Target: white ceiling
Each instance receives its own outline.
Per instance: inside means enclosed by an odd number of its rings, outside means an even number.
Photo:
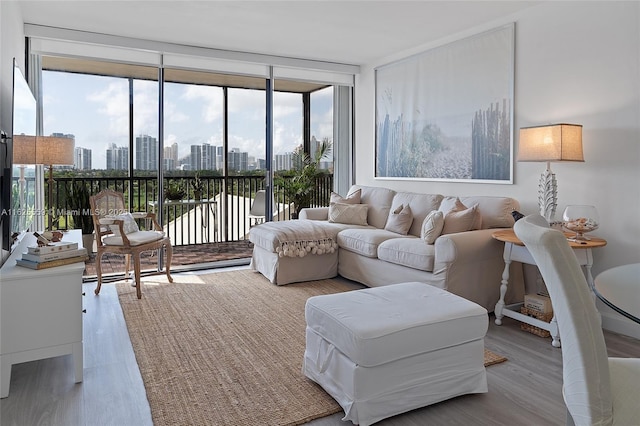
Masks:
[[[360,65],[484,24],[540,3],[539,1],[364,1],[190,1],[111,1],[89,0],[63,1],[39,1],[19,0],[24,21],[28,23],[188,45]]]

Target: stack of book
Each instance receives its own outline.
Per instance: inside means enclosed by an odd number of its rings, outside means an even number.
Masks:
[[[88,259],[86,248],[78,248],[78,242],[70,242],[61,241],[47,244],[49,245],[28,247],[28,251],[22,254],[22,258],[16,260],[17,265],[33,269],[42,269],[60,266],[79,262],[83,262]]]

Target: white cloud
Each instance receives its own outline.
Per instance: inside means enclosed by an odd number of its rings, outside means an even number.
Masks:
[[[204,104],[201,112],[202,118],[205,122],[210,123],[222,119],[222,89],[216,87],[189,85],[185,85],[181,98],[187,101],[202,101]]]
[[[127,136],[129,132],[129,115],[128,92],[126,84],[120,81],[113,81],[100,91],[91,93],[87,96],[87,100],[99,104],[97,112],[108,117],[109,121],[109,131],[111,136]]]

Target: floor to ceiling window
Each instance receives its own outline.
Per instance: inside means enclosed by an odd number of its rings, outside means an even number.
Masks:
[[[64,134],[75,139],[76,159],[74,166],[55,171],[59,190],[81,179],[95,192],[107,187],[124,192],[133,210],[155,210],[176,247],[246,241],[251,224],[248,214],[257,191],[265,189],[272,174],[289,170],[293,167],[292,154],[301,150],[313,152],[321,142],[335,143],[334,85],[290,78],[274,80],[273,109],[271,116],[267,114],[268,83],[265,77],[216,72],[168,66],[164,69],[118,62],[41,54],[42,76],[43,134]],[[290,202],[275,190],[274,220],[288,219],[291,215]],[[326,181],[326,196],[332,188],[333,158],[326,158],[320,166],[332,178]],[[271,150],[267,149],[269,116],[273,134]],[[60,225],[73,227],[72,218],[67,218]],[[207,260],[195,256],[192,261]],[[273,154],[267,162],[268,151]]]

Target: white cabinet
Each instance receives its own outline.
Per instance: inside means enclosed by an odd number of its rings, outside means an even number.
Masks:
[[[0,270],[0,370],[1,398],[8,397],[12,365],[30,361],[69,354],[73,354],[75,383],[81,382],[83,378],[82,277],[85,265],[81,262],[47,269],[37,270],[17,266],[15,262],[29,246],[35,245],[35,237],[27,233]],[[82,247],[81,233],[78,229],[66,233],[63,240],[77,241]]]

